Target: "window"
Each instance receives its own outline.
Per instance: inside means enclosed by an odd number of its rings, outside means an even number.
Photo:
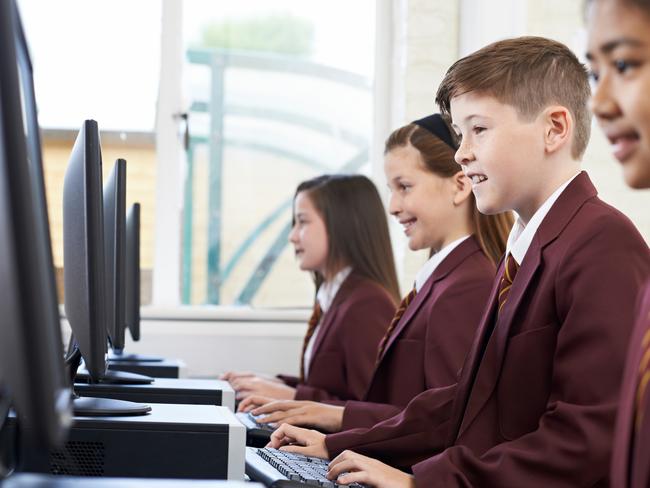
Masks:
[[[108,174],[117,157],[127,159],[127,205],[140,201],[142,210],[141,263],[143,270],[143,304],[150,301],[153,246],[154,197],[156,173],[154,128],[160,58],[161,0],[134,2],[126,0],[68,0],[64,2],[42,2],[34,0],[18,0],[34,66],[35,87],[42,137],[44,166],[54,259],[59,287],[59,300],[63,299],[62,275],[63,257],[62,234],[62,200],[63,180],[70,152],[77,133],[85,119],[96,119],[101,132],[104,176]]]
[[[305,2],[300,0],[231,2],[184,1],[186,61],[184,68],[188,124],[183,214],[181,284],[182,303],[249,304],[260,307],[308,305],[314,298],[308,275],[298,270],[287,238],[290,227],[292,195],[298,183],[317,174],[342,171],[351,172],[368,170],[368,153],[372,128],[372,78],[374,46],[374,2]]]
[[[187,304],[249,304],[261,307],[308,305],[314,297],[309,275],[299,271],[287,241],[293,193],[298,182],[324,172],[369,171],[369,150],[372,131],[375,0],[312,2],[297,0],[251,0],[244,2],[189,0],[182,2],[182,23],[176,33],[183,32],[184,61],[182,65],[184,112],[176,114],[179,133],[185,141],[179,192],[183,194],[177,257],[180,270],[179,302]],[[105,176],[118,156],[127,160],[127,204],[142,203],[142,303],[150,303],[154,262],[157,178],[167,169],[156,152],[156,121],[162,59],[170,54],[162,48],[164,5],[160,0],[133,2],[125,0],[68,0],[64,2],[18,1],[34,61],[39,120],[43,131],[43,150],[54,259],[60,279],[62,275],[62,196],[63,180],[71,147],[84,119],[97,119],[101,133]]]

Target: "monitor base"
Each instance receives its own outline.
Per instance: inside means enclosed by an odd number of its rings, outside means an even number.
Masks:
[[[108,356],[109,361],[120,362],[163,362],[164,358],[155,356],[142,355],[134,353],[127,354],[119,353],[114,352]]]
[[[110,416],[129,416],[144,415],[150,412],[151,408],[149,405],[120,400],[89,397],[73,397],[73,410],[75,416],[89,417]]]
[[[99,382],[101,383],[114,384],[150,384],[154,382],[154,378],[149,376],[121,371],[107,370],[106,372]],[[78,371],[74,380],[75,382],[90,383],[91,379],[89,373],[82,371]]]

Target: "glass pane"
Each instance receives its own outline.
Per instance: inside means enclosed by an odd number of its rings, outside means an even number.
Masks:
[[[147,0],[135,2],[127,0],[67,0],[63,2],[44,2],[36,0],[18,0],[34,65],[35,89],[42,131],[43,155],[54,258],[60,285],[62,259],[62,198],[63,180],[73,142],[84,119],[92,118],[98,121],[102,139],[104,175],[108,174],[117,158],[127,159],[127,206],[140,201],[142,210],[141,226],[142,303],[149,303],[151,295],[151,270],[153,262],[153,234],[156,172],[154,128],[160,60],[161,0]],[[63,290],[60,286],[59,298],[63,298]]]
[[[299,182],[322,173],[363,171],[368,169],[368,150],[372,125],[372,76],[374,49],[374,1],[344,2],[306,2],[299,0],[234,2],[193,0],[184,2],[184,27],[187,62],[184,69],[185,95],[190,111],[184,210],[182,299],[184,303],[243,304],[265,307],[308,305],[314,299],[309,274],[299,271],[287,242],[293,192]]]

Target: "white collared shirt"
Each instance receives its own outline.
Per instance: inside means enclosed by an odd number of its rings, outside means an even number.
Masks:
[[[304,370],[305,378],[307,378],[313,350],[319,327],[322,322],[322,318],[329,309],[342,284],[347,278],[353,269],[349,266],[344,268],[335,275],[333,279],[322,283],[317,293],[316,298],[322,311],[321,318],[312,335],[307,345],[304,356]]]
[[[418,272],[416,276],[415,283],[416,292],[419,292],[429,278],[443,261],[453,250],[470,236],[466,235],[452,242],[433,255],[422,267]]]
[[[578,172],[559,187],[549,197],[534,214],[526,226],[518,215],[512,228],[508,238],[506,250],[506,256],[510,253],[518,264],[521,265],[534,236],[545,217],[561,194],[566,188],[581,172]]]

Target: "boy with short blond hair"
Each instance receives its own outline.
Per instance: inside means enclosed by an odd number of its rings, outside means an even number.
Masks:
[[[478,208],[488,214],[514,209],[518,216],[472,348],[455,389],[430,390],[419,395],[399,415],[367,429],[357,429],[328,436],[284,425],[273,436],[273,444],[286,450],[324,456],[340,455],[330,463],[330,476],[344,483],[355,481],[381,487],[407,486],[484,487],[545,487],[606,486],[615,414],[626,347],[632,329],[635,299],[650,270],[650,258],[647,245],[627,217],[597,198],[597,191],[579,165],[589,137],[588,86],[586,70],[566,46],[546,38],[526,37],[496,42],[453,64],[438,90],[437,101],[443,111],[449,113],[462,141],[455,158],[472,180]],[[356,453],[343,450],[350,449],[381,458],[397,466],[412,467],[412,476]]]

